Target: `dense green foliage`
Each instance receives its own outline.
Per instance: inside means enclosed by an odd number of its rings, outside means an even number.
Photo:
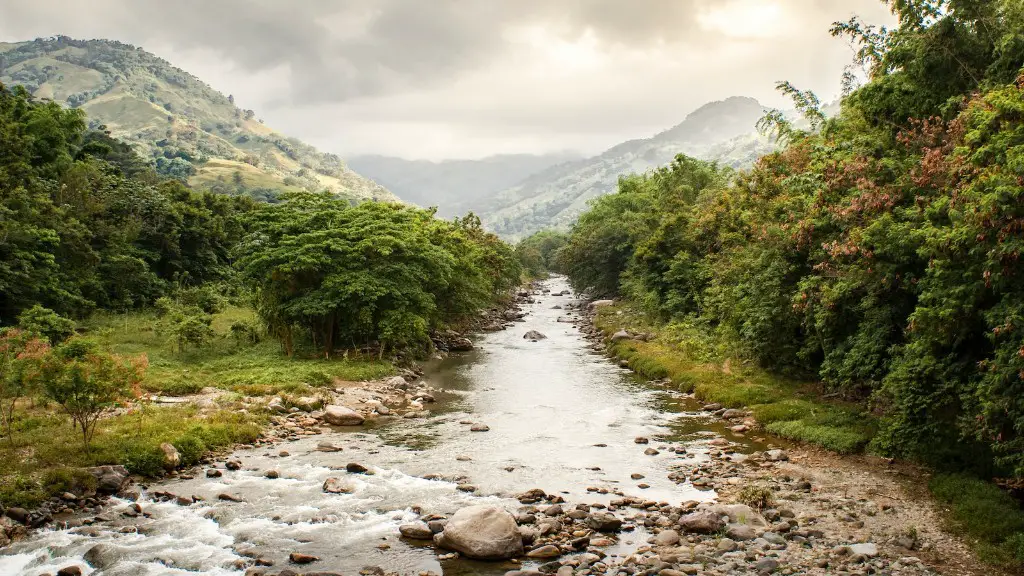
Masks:
[[[861,57],[871,70],[869,81],[846,96],[839,116],[825,120],[813,95],[782,85],[811,120],[812,132],[796,131],[777,116],[766,119],[789,142],[784,150],[763,157],[753,169],[735,175],[714,165],[682,157],[664,169],[620,180],[619,193],[597,200],[575,226],[559,263],[576,285],[597,295],[622,293],[659,317],[711,328],[745,355],[777,370],[820,377],[825,392],[868,403],[883,416],[884,429],[875,439],[874,449],[954,467],[970,466],[990,473],[1024,476],[1024,272],[1019,260],[1024,243],[1024,78],[1018,79],[1024,59],[1024,9],[1018,1],[893,2],[900,24],[895,30],[877,30],[855,21],[836,25],[834,33],[851,35],[862,46]]]
[[[296,329],[303,330],[328,358],[339,345],[352,348],[379,344],[379,351],[429,344],[429,331],[466,318],[506,293],[519,282],[520,267],[510,247],[491,234],[484,232],[473,215],[450,223],[435,219],[432,211],[394,204],[366,203],[355,206],[328,195],[301,194],[288,197],[284,203],[257,210],[252,217],[252,232],[239,247],[239,264],[243,277],[256,293],[257,309],[274,334],[281,338],[288,353],[292,353]]]
[[[541,231],[535,233],[519,242],[515,248],[516,255],[526,274],[532,278],[541,278],[552,272],[558,272],[558,253],[566,245],[568,238],[566,234],[554,231]]]
[[[149,304],[178,285],[189,285],[224,278],[231,268],[227,252],[240,234],[236,214],[251,208],[253,201],[191,191],[177,181],[161,181],[108,136],[87,132],[82,113],[50,103],[33,102],[25,90],[0,88],[0,236],[6,240],[0,245],[0,324],[13,324],[21,313],[39,304],[65,317],[83,317],[96,308],[125,309]]]

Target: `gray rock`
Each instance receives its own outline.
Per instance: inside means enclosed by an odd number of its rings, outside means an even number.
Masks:
[[[842,547],[848,550],[849,553],[854,556],[863,556],[869,558],[873,558],[878,556],[879,552],[876,544],[872,543],[859,543]]]
[[[550,545],[541,546],[528,552],[526,556],[530,558],[544,559],[557,557],[561,555],[561,550],[556,546],[548,544]]]
[[[620,330],[611,335],[611,342],[616,342],[630,339],[631,335],[627,331],[623,330]]]
[[[751,526],[742,524],[729,524],[726,530],[726,535],[730,538],[740,541],[747,541],[757,538],[758,534],[755,528]]]
[[[535,330],[531,330],[524,334],[523,338],[533,341],[537,341],[548,338],[545,335]]]
[[[589,304],[589,308],[594,309],[612,305],[613,305],[615,301],[606,299],[604,300],[598,300],[594,301]]]
[[[784,450],[778,449],[774,449],[766,452],[765,455],[766,459],[770,461],[788,461],[788,456]]]
[[[463,351],[470,351],[474,349],[472,341],[467,338],[463,337],[453,339],[449,344],[448,347],[450,351],[454,351],[458,352]]]
[[[354,487],[340,478],[335,477],[331,477],[326,479],[322,486],[322,490],[326,493],[338,494],[345,493],[351,493],[354,491]]]
[[[364,418],[361,414],[347,407],[335,405],[328,405],[324,410],[324,420],[329,424],[339,426],[351,426],[363,424]]]
[[[475,432],[486,432],[490,430],[488,426],[485,424],[474,424],[470,429],[470,431]]]
[[[443,532],[435,537],[435,542],[442,548],[459,552],[468,558],[489,560],[506,559],[521,555],[523,551],[522,537],[512,515],[498,506],[477,505],[460,509],[449,520]]]
[[[680,542],[680,536],[678,532],[674,530],[663,530],[655,536],[654,543],[658,546],[674,546]]]
[[[778,561],[773,558],[766,557],[759,560],[755,565],[755,569],[760,573],[764,574],[773,572],[778,569],[779,565]]]
[[[399,530],[402,536],[407,538],[421,540],[431,540],[434,533],[426,523],[422,522],[413,522],[415,523],[404,524],[399,527]]]
[[[101,494],[117,494],[127,483],[129,478],[129,474],[126,468],[120,465],[110,465],[88,468],[87,471],[95,477],[97,481],[97,492]]]
[[[172,444],[165,442],[160,444],[159,448],[163,455],[163,466],[166,471],[171,471],[177,468],[181,463],[181,457],[177,449]]]
[[[719,532],[725,527],[725,523],[722,519],[720,515],[708,510],[697,510],[686,515],[680,518],[679,524],[685,531],[703,534],[711,534]]]
[[[330,441],[324,440],[317,443],[316,449],[317,451],[326,452],[338,452],[343,450],[343,447]]]
[[[605,513],[594,513],[587,520],[587,525],[593,530],[606,533],[619,531],[622,526],[622,521],[611,514]]]
[[[96,544],[84,553],[83,558],[93,569],[102,570],[114,564],[118,560],[116,550],[111,546],[104,544]]]
[[[757,528],[766,528],[770,525],[759,513],[747,505],[741,504],[735,504],[727,505],[721,504],[714,506],[711,510],[715,513],[724,516],[728,516],[730,523],[751,526]]]
[[[733,540],[729,538],[722,538],[718,543],[716,548],[720,552],[732,552],[738,548],[738,544]]]

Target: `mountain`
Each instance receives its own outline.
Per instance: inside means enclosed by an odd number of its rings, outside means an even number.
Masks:
[[[732,97],[725,100],[708,103],[688,115],[682,123],[649,138],[633,140],[617,145],[597,156],[552,166],[493,196],[479,208],[481,217],[488,228],[509,239],[518,239],[545,228],[566,228],[586,209],[589,199],[615,191],[620,175],[643,172],[669,163],[677,154],[681,153],[735,167],[748,166],[761,155],[772,150],[774,145],[770,139],[756,134],[755,125],[766,110],[757,100],[746,97]]]
[[[23,86],[36,97],[48,99],[86,111],[91,127],[107,129],[112,135],[129,143],[146,158],[152,159],[159,173],[186,179],[196,188],[272,198],[282,191],[327,190],[355,200],[400,201],[384,187],[350,170],[337,155],[324,153],[299,140],[277,133],[256,118],[255,112],[237,107],[232,96],[224,96],[191,74],[142,49],[113,40],[78,40],[61,36],[18,43],[0,43],[0,83]]]
[[[518,154],[493,156],[477,160],[448,160],[437,162],[373,155],[352,157],[348,160],[349,166],[386,187],[404,200],[424,207],[437,206],[439,215],[446,217],[462,215],[469,211],[478,212],[493,195],[517,184],[529,176],[565,162],[579,159],[579,155],[567,153],[538,155]]]

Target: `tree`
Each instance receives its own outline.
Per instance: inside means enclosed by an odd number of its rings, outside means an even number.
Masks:
[[[91,441],[95,433],[97,423],[104,414],[128,399],[141,396],[140,385],[148,363],[144,355],[133,358],[125,358],[100,351],[95,343],[82,338],[74,338],[45,354],[37,379],[45,395],[63,408],[82,435],[83,444],[87,452],[91,449]]]
[[[42,357],[50,350],[48,344],[26,332],[18,329],[1,329],[0,334],[0,418],[9,441],[13,442],[13,423],[16,403],[30,391],[36,381]]]
[[[47,339],[51,345],[56,345],[70,337],[75,332],[75,322],[59,315],[53,311],[38,304],[18,315],[18,326],[30,334],[41,336]]]

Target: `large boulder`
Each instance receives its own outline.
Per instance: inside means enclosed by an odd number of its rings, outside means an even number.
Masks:
[[[172,471],[181,465],[181,456],[175,447],[171,443],[163,442],[159,447],[163,455],[163,466],[165,470]]]
[[[730,524],[734,524],[750,526],[756,528],[766,528],[770,525],[759,513],[749,506],[742,504],[720,504],[711,508],[712,511],[720,516],[728,516]]]
[[[460,337],[453,340],[449,343],[449,350],[458,352],[459,351],[470,351],[474,349],[473,342],[469,339],[464,337]]]
[[[624,340],[628,340],[631,339],[631,335],[627,331],[623,330],[620,330],[611,335],[611,342],[616,342]]]
[[[535,341],[546,339],[546,335],[543,334],[535,330],[531,330],[524,334],[523,338],[528,340]]]
[[[709,510],[698,510],[682,516],[679,521],[680,527],[687,531],[702,534],[711,534],[719,532],[725,527],[725,523],[722,519],[721,515]]]
[[[324,420],[329,424],[339,426],[348,426],[361,425],[364,421],[364,417],[357,412],[347,407],[335,405],[329,405],[324,410]]]
[[[620,530],[622,526],[622,521],[611,514],[598,512],[591,515],[587,518],[587,523],[590,528],[598,532],[616,532]]]
[[[129,473],[125,467],[120,465],[108,465],[89,468],[87,470],[97,481],[97,492],[101,494],[116,494],[126,485],[129,479]]]
[[[460,509],[449,520],[443,531],[435,537],[435,541],[440,547],[458,552],[469,558],[487,560],[500,560],[522,555],[523,551],[522,537],[514,518],[509,512],[497,506],[477,505]]]

